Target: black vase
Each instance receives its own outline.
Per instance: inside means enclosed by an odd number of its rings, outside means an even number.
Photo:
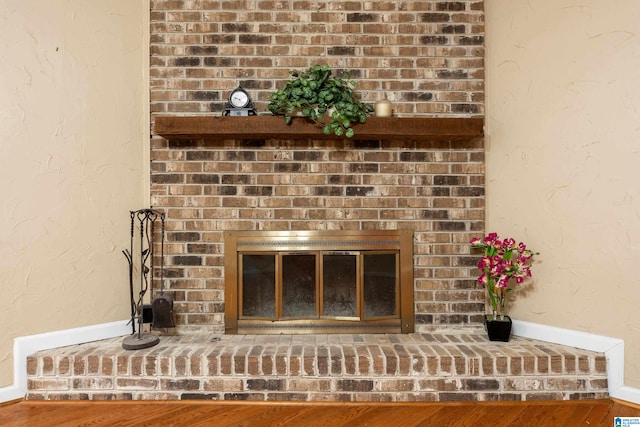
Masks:
[[[493,316],[485,315],[485,328],[487,332],[490,341],[497,341],[508,342],[511,334],[512,322],[511,318],[508,316],[504,316],[504,319],[494,319]]]

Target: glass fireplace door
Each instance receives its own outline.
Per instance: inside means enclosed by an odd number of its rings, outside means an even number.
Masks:
[[[303,319],[331,319],[354,320],[380,318],[397,316],[399,311],[398,302],[399,282],[397,252],[311,252],[301,254],[285,253],[263,254],[241,254],[240,261],[242,276],[240,317],[245,318],[272,320]]]
[[[323,230],[319,231],[228,231],[224,233],[225,272],[225,332],[243,334],[354,333],[405,333],[414,331],[413,233],[408,230]]]
[[[323,317],[333,318],[360,319],[360,300],[359,296],[360,282],[358,278],[359,262],[359,258],[357,253],[327,253],[322,255],[322,309],[321,313]]]
[[[240,317],[245,318],[253,318],[274,319],[276,314],[276,287],[277,271],[276,266],[277,254],[244,254],[240,259],[241,282],[240,291]]]
[[[317,256],[314,254],[283,254],[281,258],[282,264],[282,306],[281,308],[282,318],[318,318],[317,301]]]
[[[399,290],[398,283],[398,266],[396,253],[369,253],[364,255],[363,283],[364,317],[367,318],[388,317],[397,315],[399,309],[398,304],[399,300],[398,295]]]

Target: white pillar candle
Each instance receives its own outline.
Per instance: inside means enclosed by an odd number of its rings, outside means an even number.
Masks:
[[[374,106],[375,116],[378,117],[391,117],[392,115],[392,106],[390,101],[385,98],[385,99],[377,101]]]

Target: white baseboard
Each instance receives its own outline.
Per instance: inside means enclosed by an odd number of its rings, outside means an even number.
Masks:
[[[609,393],[611,397],[634,403],[640,403],[640,389],[624,386],[624,340],[613,338],[572,330],[522,321],[513,320],[513,334],[521,337],[565,345],[586,350],[604,353],[607,361],[607,374]]]
[[[36,352],[43,350],[73,345],[131,334],[131,325],[127,326],[128,320],[114,322],[40,334],[16,338],[14,342],[13,358],[14,362],[14,384],[0,389],[0,402],[4,402],[17,399],[24,398],[27,391],[27,357]]]
[[[18,386],[13,385],[1,388],[0,389],[0,403],[9,401],[23,398],[25,396],[25,392],[21,392]]]

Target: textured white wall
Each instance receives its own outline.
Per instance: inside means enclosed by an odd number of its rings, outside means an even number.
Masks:
[[[640,279],[637,266],[640,259],[640,61],[640,2],[633,0],[558,0],[487,0],[485,4],[487,36],[487,230],[524,241],[541,253],[534,268],[534,283],[517,294],[512,313],[516,319],[625,339],[625,385],[640,388]]]
[[[121,250],[128,247],[129,210],[141,208],[147,199],[145,183],[144,149],[148,143],[146,49],[148,2],[125,0],[92,1],[78,0],[0,0],[0,387],[12,384],[12,345],[15,337],[124,319],[129,316],[127,269]]]

